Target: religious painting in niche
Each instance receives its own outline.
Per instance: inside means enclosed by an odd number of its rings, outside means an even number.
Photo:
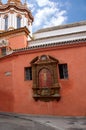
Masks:
[[[32,70],[33,87],[33,97],[36,101],[39,100],[44,101],[59,100],[60,98],[60,87],[58,81],[57,69],[57,65],[59,61],[53,57],[51,56],[46,55],[42,55],[42,56],[35,57],[31,62]]]
[[[52,85],[52,78],[51,74],[49,70],[45,68],[44,68],[40,70],[39,75],[38,81],[39,79],[39,85],[38,86],[43,88],[44,87],[51,87]]]

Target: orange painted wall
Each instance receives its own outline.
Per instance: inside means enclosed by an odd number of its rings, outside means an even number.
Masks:
[[[3,104],[3,103],[5,99],[4,98],[2,103],[0,98],[0,111],[5,110],[5,107],[7,107],[12,104],[13,108],[13,109],[8,108],[7,111],[11,111],[19,113],[39,114],[52,115],[77,115],[82,116],[86,115],[86,81],[85,77],[86,71],[85,66],[86,68],[86,47],[84,46],[81,47],[70,48],[60,49],[56,48],[54,49],[52,48],[48,50],[43,49],[35,50],[28,50],[28,53],[21,53],[15,56],[10,57],[7,59],[0,60],[0,68],[3,68],[0,70],[0,74],[2,74],[0,81],[1,87],[0,85],[0,90],[9,93],[10,97],[12,94],[12,97],[10,101],[9,102],[11,103],[8,103],[8,99],[7,101],[7,104]],[[42,55],[44,54],[49,55],[50,55],[58,59],[60,63],[66,63],[68,64],[68,68],[69,78],[70,79],[64,80],[59,79],[59,82],[61,87],[60,94],[61,92],[61,97],[60,101],[52,101],[48,102],[38,101],[36,102],[32,97],[33,94],[32,89],[32,81],[25,81],[24,78],[24,67],[26,67],[30,66],[30,64],[31,60],[37,56]],[[12,75],[11,75],[7,77],[4,74],[5,71],[12,71]],[[59,78],[59,72],[58,74],[58,78]],[[57,70],[58,72],[58,67]],[[5,79],[5,83],[4,81]]]
[[[13,91],[12,78],[12,58],[10,59],[6,59],[2,61],[0,61],[0,111],[11,111],[12,112],[14,108],[14,95]]]
[[[8,37],[9,45],[11,48],[12,49],[16,49],[23,48],[27,46],[27,38],[25,34],[17,35],[16,37],[16,34],[11,37],[9,39]]]

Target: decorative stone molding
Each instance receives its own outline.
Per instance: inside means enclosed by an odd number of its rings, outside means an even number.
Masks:
[[[0,47],[4,47],[8,46],[8,41],[4,39],[1,39],[0,42]]]
[[[22,18],[23,17],[19,14],[17,14],[16,17],[18,17]]]
[[[14,14],[14,10],[13,9],[9,11],[11,13],[9,14]]]
[[[8,30],[14,30],[14,27],[9,27]]]
[[[3,37],[12,36],[10,35],[15,35],[16,34],[17,35],[19,33],[25,32],[26,35],[29,35],[30,32],[29,31],[26,27],[22,27],[22,28],[12,30],[6,31],[2,33],[0,33],[0,38]]]
[[[8,4],[9,3],[21,4],[21,0],[8,0]]]
[[[60,92],[59,94],[60,87],[58,82],[57,69],[58,60],[50,56],[46,55],[42,55],[42,56],[34,58],[31,63],[32,67],[32,71],[33,87],[33,97],[36,101],[39,100],[46,101],[57,100],[57,102],[60,98]]]

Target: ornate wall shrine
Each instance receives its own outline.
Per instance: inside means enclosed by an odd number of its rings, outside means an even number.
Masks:
[[[41,100],[46,101],[59,100],[60,98],[60,94],[59,92],[60,88],[57,78],[57,68],[58,60],[57,60],[54,58],[50,56],[46,55],[42,55],[42,56],[34,58],[31,62],[33,75],[33,96],[35,100]]]

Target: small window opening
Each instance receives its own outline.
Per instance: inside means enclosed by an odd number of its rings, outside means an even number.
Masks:
[[[6,55],[6,47],[2,48],[1,49],[1,54],[2,56]]]
[[[8,28],[8,16],[7,16],[3,19],[5,19],[5,30],[9,29]]]
[[[25,80],[32,80],[32,67],[25,67]]]
[[[68,69],[67,64],[60,64],[58,65],[59,67],[59,71],[60,79],[68,79]]]
[[[21,26],[21,19],[19,15],[17,18],[17,28],[20,28]]]

